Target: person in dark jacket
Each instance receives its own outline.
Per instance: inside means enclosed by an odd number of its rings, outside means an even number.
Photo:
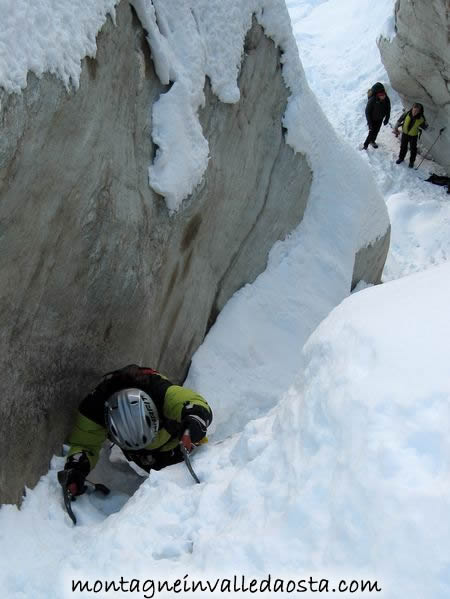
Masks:
[[[374,148],[378,148],[378,144],[376,143],[376,139],[382,124],[387,125],[390,117],[391,103],[382,83],[376,83],[370,90],[371,93],[366,106],[365,112],[369,130],[368,135],[363,145],[364,150],[368,149],[369,144]]]
[[[398,137],[399,133],[399,127],[402,126],[402,132],[399,157],[396,162],[397,165],[403,162],[406,156],[409,145],[410,153],[409,168],[413,168],[417,153],[417,144],[420,133],[422,129],[427,129],[428,125],[425,119],[423,105],[419,103],[414,103],[411,109],[403,113],[398,120],[394,129],[394,132]]]
[[[81,495],[86,489],[84,480],[97,463],[101,447],[107,438],[119,446],[128,460],[133,461],[146,471],[157,470],[182,461],[183,457],[180,446],[180,441],[189,452],[206,437],[207,428],[212,421],[212,411],[205,399],[194,391],[174,384],[154,369],[131,365],[107,374],[92,392],[84,398],[80,405],[76,422],[69,439],[70,448],[63,471],[57,475],[62,487],[69,490],[72,496]]]

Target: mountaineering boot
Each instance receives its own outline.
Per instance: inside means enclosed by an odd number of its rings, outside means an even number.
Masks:
[[[396,160],[396,164],[399,164],[403,162],[403,159],[400,159],[400,158]]]
[[[414,166],[414,162],[410,161],[409,164],[409,168],[413,168]]]
[[[371,145],[373,148],[377,149],[375,148],[378,148],[378,144],[375,142],[371,142],[370,146]]]

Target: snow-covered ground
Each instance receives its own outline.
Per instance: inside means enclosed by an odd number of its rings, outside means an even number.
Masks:
[[[115,492],[107,499],[83,495],[73,506],[80,523],[74,528],[64,511],[55,474],[64,461],[54,457],[51,470],[27,496],[20,511],[9,505],[0,509],[0,586],[6,599],[55,599],[74,597],[176,597],[220,596],[247,597],[251,591],[228,592],[227,579],[239,587],[257,577],[261,596],[291,595],[305,588],[344,597],[382,596],[386,598],[444,599],[450,597],[450,408],[450,379],[445,351],[450,332],[450,265],[446,263],[449,213],[445,189],[423,182],[431,163],[416,171],[394,164],[399,145],[387,127],[380,133],[380,149],[362,153],[356,149],[367,133],[363,113],[367,88],[376,80],[387,82],[374,41],[379,32],[391,33],[394,0],[287,0],[307,79],[337,133],[321,129],[310,139],[317,177],[314,189],[315,210],[310,210],[298,230],[272,250],[267,270],[230,300],[195,357],[186,383],[204,394],[214,408],[215,420],[209,444],[197,450],[192,462],[203,484],[195,485],[183,465],[150,474],[129,501],[125,493]],[[356,241],[344,244],[345,230],[332,226],[343,201],[354,219],[357,202],[346,199],[353,187],[363,191],[368,165],[387,203],[392,225],[392,244],[383,285],[365,289],[345,299],[349,276],[339,270]],[[72,580],[100,581],[93,592],[72,593]],[[191,592],[193,580],[214,583],[220,577],[216,592]],[[353,592],[361,579],[377,583],[382,592]],[[158,593],[151,581],[181,581],[173,591]],[[302,95],[311,121],[319,114],[306,89]],[[122,592],[105,591],[105,580],[120,582],[121,576],[135,586],[122,582]],[[394,119],[402,111],[395,93],[391,93]],[[323,243],[316,236],[315,221],[321,222]],[[354,586],[344,593],[341,579]]]
[[[390,86],[374,40],[381,34],[387,37],[393,36],[393,0],[286,0],[302,62],[310,86],[318,98],[324,111],[338,133],[355,148],[359,147],[367,135],[367,126],[364,112],[368,88],[376,81],[384,82],[392,103],[390,124],[394,124],[403,111],[398,95]],[[399,140],[393,135],[390,125],[381,129],[378,139],[381,147],[361,153],[370,166],[387,205],[392,226],[391,249],[383,277],[384,281],[395,279],[446,261],[450,255],[450,202],[445,188],[433,185],[425,181],[431,172],[445,174],[439,166],[426,159],[418,169],[411,172],[406,163],[395,165],[399,150]],[[418,155],[416,162],[417,167],[424,156]]]

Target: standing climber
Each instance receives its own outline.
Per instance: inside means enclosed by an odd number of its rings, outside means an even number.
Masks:
[[[369,130],[368,135],[363,145],[364,150],[368,149],[369,144],[374,148],[378,148],[378,144],[376,143],[376,139],[382,124],[387,125],[390,117],[391,104],[388,96],[382,83],[376,82],[368,92],[368,99],[365,111]]]
[[[417,144],[421,131],[427,129],[428,125],[425,119],[423,105],[419,103],[414,103],[411,109],[403,113],[398,120],[394,129],[394,132],[398,137],[399,133],[399,127],[402,126],[402,132],[399,156],[395,164],[399,164],[403,162],[406,156],[409,145],[410,153],[409,168],[413,168],[417,152]]]

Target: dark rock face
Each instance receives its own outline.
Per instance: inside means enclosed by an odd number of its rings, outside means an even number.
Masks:
[[[448,34],[448,7],[445,0],[430,0],[426,2],[419,0],[397,0],[395,8],[396,37],[391,41],[381,38],[379,44],[382,60],[394,89],[399,93],[406,108],[410,108],[413,102],[423,103],[430,128],[422,135],[422,143],[425,148],[430,147],[437,137],[441,128],[447,127],[431,150],[432,156],[441,164],[450,170],[450,83],[450,46]]]
[[[391,228],[389,227],[384,236],[375,240],[366,247],[361,249],[356,253],[352,279],[351,289],[353,290],[360,281],[370,282],[376,284],[380,283],[389,248]]]
[[[302,221],[312,178],[306,159],[285,144],[281,123],[288,95],[281,76],[280,53],[256,24],[249,33],[240,76],[241,101],[234,105],[221,104],[206,85],[206,103],[200,119],[210,146],[210,162],[202,182],[176,215],[170,217],[164,200],[149,188],[147,173],[155,148],[151,146],[151,104],[166,90],[157,79],[141,25],[125,1],[117,7],[117,26],[108,21],[98,35],[96,59],[85,59],[79,89],[68,93],[60,81],[48,74],[40,80],[30,73],[27,87],[20,96],[0,90],[2,133],[0,141],[0,456],[0,502],[19,502],[24,485],[34,485],[68,432],[77,404],[103,373],[133,361],[156,367],[177,382],[183,379],[192,355],[225,302],[242,284],[253,281],[264,268],[270,247]]]

